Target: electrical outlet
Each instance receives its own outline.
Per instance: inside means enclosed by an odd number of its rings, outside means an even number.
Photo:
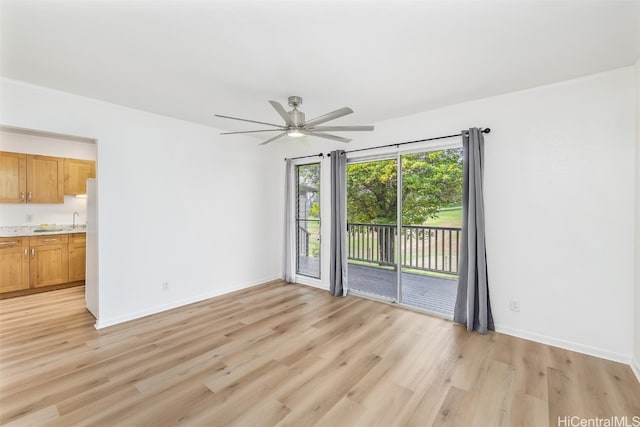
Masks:
[[[520,302],[517,300],[510,300],[510,310],[514,312],[519,312],[520,310]]]
[[[162,289],[163,291],[167,291],[169,288],[169,282],[165,281],[166,282],[162,282]]]

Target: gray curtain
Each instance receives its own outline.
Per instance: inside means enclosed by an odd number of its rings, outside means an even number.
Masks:
[[[291,159],[286,159],[286,165],[285,188],[285,200],[284,242],[283,267],[283,279],[288,282],[295,282],[295,263],[294,252],[296,247],[295,234],[295,211],[294,203],[295,199],[294,195],[295,187],[294,166]]]
[[[483,178],[484,140],[482,132],[477,128],[472,128],[467,132],[463,131],[463,211],[462,236],[461,240],[457,296],[454,313],[454,321],[466,325],[469,331],[474,330],[481,334],[485,334],[489,330],[495,330],[491,310],[489,296],[486,253],[485,236],[485,223],[483,199]]]
[[[347,292],[347,264],[346,241],[346,153],[341,150],[331,152],[331,186],[330,190],[331,198],[331,225],[330,248],[330,293],[334,296],[344,296]]]

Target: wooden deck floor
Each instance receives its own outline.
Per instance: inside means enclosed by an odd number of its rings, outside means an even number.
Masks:
[[[640,386],[628,366],[496,333],[483,336],[467,333],[466,329],[449,321],[360,298],[336,298],[316,288],[273,282],[101,330],[94,330],[94,320],[84,307],[83,288],[73,288],[0,301],[0,424],[20,426],[220,426],[224,425],[247,426],[558,426],[558,417],[630,417],[640,414]]]
[[[447,318],[453,318],[453,314],[457,290],[457,281],[431,276],[402,272],[402,289],[400,302],[413,307],[442,315]],[[397,300],[397,271],[349,263],[348,268],[348,286],[350,290],[389,300]],[[298,262],[298,273],[311,277],[318,277],[320,264],[318,258],[300,256]]]
[[[416,308],[440,314],[448,318],[453,318],[453,314],[457,290],[457,281],[443,278],[403,272],[401,278],[402,285],[400,302]],[[348,265],[348,279],[349,289],[393,300],[397,299],[397,271],[353,264]]]
[[[316,278],[320,277],[320,258],[316,257],[309,257],[300,255],[298,258],[298,263],[297,270],[298,268],[298,273],[306,276]]]

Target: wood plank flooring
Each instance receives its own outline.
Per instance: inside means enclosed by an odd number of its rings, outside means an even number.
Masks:
[[[273,282],[98,331],[84,305],[83,288],[73,288],[0,301],[0,425],[95,426],[148,426],[183,425],[206,426],[558,426],[558,417],[572,416],[587,417],[640,416],[640,386],[628,366],[496,333],[480,336],[448,321],[357,297],[336,298],[319,289]]]

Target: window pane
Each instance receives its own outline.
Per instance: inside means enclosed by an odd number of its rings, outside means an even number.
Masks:
[[[296,218],[296,236],[297,248],[296,255],[297,273],[316,278],[320,278],[320,163],[296,166],[297,177]]]

